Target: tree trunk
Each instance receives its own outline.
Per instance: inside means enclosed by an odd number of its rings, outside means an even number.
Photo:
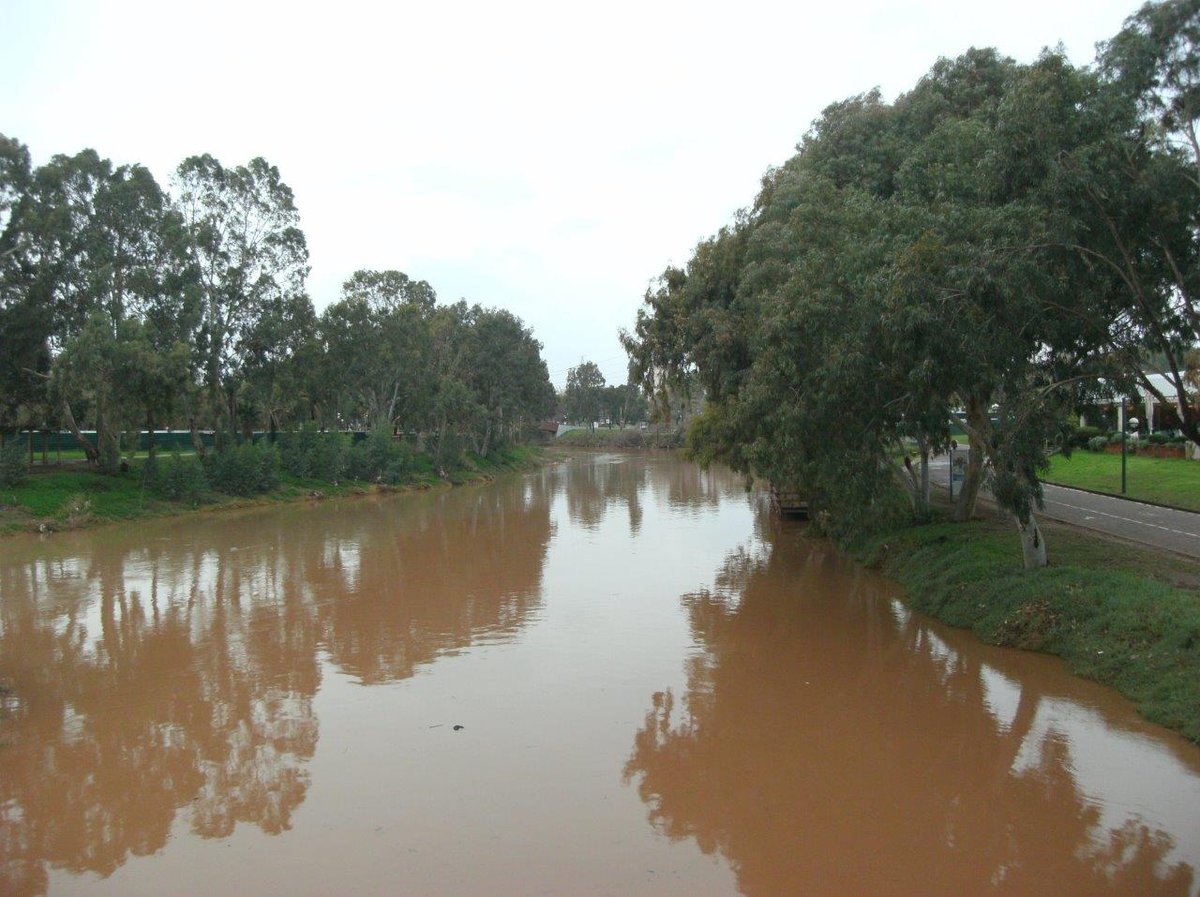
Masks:
[[[481,449],[479,453],[482,457],[486,458],[490,447],[493,425],[490,419],[486,427]]]
[[[928,515],[929,507],[927,453],[922,459],[921,468],[914,469],[911,458],[906,452],[903,461],[902,470],[897,468],[898,473],[909,499],[914,517],[918,519],[923,519]]]
[[[202,458],[206,456],[206,449],[204,445],[203,440],[197,428],[196,424],[195,415],[189,414],[188,419],[191,441],[195,452],[198,457]]]
[[[923,505],[927,510],[930,506],[931,502],[931,482],[929,461],[930,459],[930,453],[928,445],[924,445],[921,450],[920,475],[920,486]]]
[[[439,421],[437,443],[434,460],[434,467],[439,477],[444,477],[444,473],[442,469],[442,464],[444,453],[445,436],[447,428],[447,423],[444,414]]]
[[[148,436],[148,459],[156,459],[155,424],[155,420],[153,410],[148,410],[147,413],[146,423]]]
[[[71,432],[78,445],[82,448],[89,463],[95,464],[98,460],[98,450],[84,437],[77,424],[68,401],[64,400],[62,404],[63,421]]]
[[[97,420],[98,464],[101,472],[110,475],[114,475],[119,472],[121,459],[118,435],[106,415],[98,410]]]
[[[958,522],[966,522],[973,515],[979,491],[982,484],[985,454],[984,439],[988,438],[990,431],[990,422],[987,416],[987,407],[985,402],[973,395],[967,401],[967,423],[971,430],[967,464],[961,489],[955,501],[953,519]]]
[[[1039,526],[1034,515],[1030,512],[1027,520],[1023,522],[1019,517],[1015,518],[1022,542],[1024,565],[1025,569],[1033,569],[1047,566],[1047,555],[1045,543]]]

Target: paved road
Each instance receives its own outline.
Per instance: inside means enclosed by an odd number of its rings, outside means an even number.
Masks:
[[[1179,511],[1053,485],[1046,484],[1044,488],[1046,506],[1042,516],[1084,527],[1200,559],[1200,513]],[[935,484],[945,488],[948,474],[948,460],[943,456],[931,462],[931,475]]]

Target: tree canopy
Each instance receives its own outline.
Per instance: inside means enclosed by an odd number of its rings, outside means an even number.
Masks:
[[[318,315],[307,291],[308,251],[294,197],[277,168],[261,158],[231,167],[204,153],[181,162],[167,191],[139,164],[115,166],[90,149],[33,168],[27,148],[14,138],[0,139],[0,429],[67,426],[90,457],[109,471],[118,467],[123,432],[171,426],[192,429],[198,452],[206,451],[198,432],[216,430],[219,449],[253,430],[290,430],[310,421],[323,428],[384,430],[432,439],[439,464],[450,463],[467,447],[486,454],[511,443],[554,407],[554,395],[538,342],[521,320],[504,310],[461,302],[439,306],[433,286],[396,270],[359,270],[346,280],[340,296]],[[96,429],[96,443],[83,436],[84,426]]]
[[[632,331],[621,334],[637,381],[651,397],[696,382],[708,403],[689,433],[690,452],[703,462],[718,460],[785,486],[802,486],[831,528],[854,527],[894,510],[894,485],[902,482],[918,515],[928,511],[928,457],[948,444],[955,425],[970,436],[969,466],[956,513],[967,519],[984,480],[1021,529],[1028,564],[1045,563],[1045,545],[1035,519],[1047,450],[1060,445],[1068,411],[1088,395],[1149,380],[1151,357],[1162,358],[1182,397],[1185,432],[1200,441],[1194,396],[1184,388],[1197,343],[1200,210],[1195,115],[1200,0],[1146,4],[1102,50],[1095,67],[1077,67],[1053,50],[1024,65],[985,48],[938,61],[912,89],[888,104],[876,90],[828,106],[784,165],[767,172],[753,204],[695,250],[684,268],[669,267],[647,292]],[[916,446],[917,468],[900,446]]]

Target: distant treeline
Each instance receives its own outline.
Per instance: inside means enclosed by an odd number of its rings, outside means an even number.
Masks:
[[[340,297],[318,315],[305,287],[309,256],[292,193],[275,167],[260,158],[230,169],[208,155],[189,157],[177,168],[166,191],[141,164],[114,165],[90,149],[33,168],[26,146],[0,134],[0,430],[61,427],[76,434],[78,446],[105,471],[117,470],[122,434],[168,427],[191,430],[198,453],[206,452],[199,431],[214,430],[218,450],[255,430],[294,430],[306,422],[321,428],[416,431],[437,466],[452,462],[466,447],[484,455],[513,442],[539,418],[554,412],[555,398],[538,342],[521,320],[504,310],[459,302],[438,305],[433,287],[397,271],[360,270],[344,283]],[[98,432],[98,446],[81,437],[84,425]]]

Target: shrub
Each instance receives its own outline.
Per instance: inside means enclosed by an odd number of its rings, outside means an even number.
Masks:
[[[336,482],[344,475],[347,463],[347,440],[339,434],[323,434],[312,424],[306,424],[300,431],[282,434],[280,438],[280,458],[283,469],[294,476],[302,478],[316,478]]]
[[[171,462],[160,466],[154,464],[155,472],[156,491],[163,496],[176,501],[197,501],[208,487],[207,479],[203,465],[194,457],[182,458],[177,451],[172,453]]]
[[[159,487],[159,467],[156,454],[150,454],[141,465],[141,480],[143,488],[152,492],[157,492]]]
[[[406,480],[414,469],[415,463],[411,452],[405,444],[394,439],[387,430],[378,430],[369,434],[366,439],[351,448],[347,454],[347,472],[350,478],[361,481],[388,483],[394,485]]]
[[[223,451],[210,454],[204,460],[204,470],[212,488],[230,495],[251,496],[269,491],[278,485],[279,454],[273,447],[246,443],[238,446],[232,446]]]
[[[1165,445],[1169,442],[1170,438],[1169,434],[1161,432],[1149,434],[1147,441],[1153,445]]]
[[[1103,432],[1099,427],[1089,426],[1081,426],[1074,429],[1068,441],[1072,447],[1082,448],[1086,446],[1090,446],[1092,440],[1103,436]]]
[[[14,439],[4,443],[0,450],[0,487],[7,488],[15,487],[24,482],[28,474],[28,466],[24,447],[18,440]]]
[[[60,512],[66,524],[70,527],[84,526],[92,517],[93,505],[92,501],[85,493],[79,492],[69,496]]]
[[[1108,443],[1108,438],[1103,435],[1097,435],[1090,438],[1087,442],[1087,448],[1093,452],[1103,452],[1105,447]]]

